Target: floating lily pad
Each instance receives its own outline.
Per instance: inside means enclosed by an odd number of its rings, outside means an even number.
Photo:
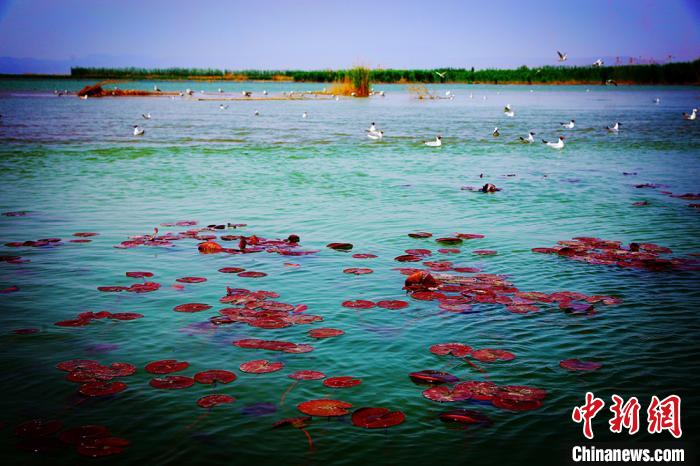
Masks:
[[[399,411],[392,411],[387,408],[379,407],[381,408],[361,408],[353,412],[351,419],[354,426],[371,429],[391,427],[403,423],[405,420],[405,416],[403,412]]]
[[[310,416],[329,417],[341,416],[349,413],[348,409],[352,408],[352,404],[340,400],[324,399],[318,399],[300,403],[297,407],[299,411]]]

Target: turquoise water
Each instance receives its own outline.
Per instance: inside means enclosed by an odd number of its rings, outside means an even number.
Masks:
[[[0,290],[16,284],[20,291],[0,295],[3,410],[0,448],[11,463],[48,461],[15,448],[14,426],[29,419],[61,419],[66,425],[103,424],[133,443],[119,456],[89,462],[66,448],[47,457],[56,464],[108,463],[201,464],[223,461],[302,464],[527,463],[563,464],[573,443],[584,443],[580,425],[571,422],[571,410],[590,390],[609,404],[612,393],[640,398],[642,430],[650,396],[681,395],[684,437],[672,445],[697,443],[700,411],[698,345],[699,271],[656,272],[586,264],[529,251],[578,236],[653,243],[671,248],[676,258],[699,252],[700,217],[689,201],[662,194],[700,193],[700,121],[683,121],[679,115],[699,105],[697,88],[627,88],[452,85],[432,87],[435,92],[454,91],[455,100],[418,101],[399,86],[376,86],[388,94],[384,98],[301,101],[235,101],[224,111],[217,102],[162,98],[87,99],[53,96],[53,88],[76,90],[86,83],[67,81],[1,81],[0,86],[0,212],[29,211],[25,217],[0,217],[1,243],[56,237],[68,240],[75,231],[97,232],[91,243],[70,243],[48,248],[0,246],[0,255],[19,255],[31,262],[16,264],[0,262]],[[412,248],[432,249],[432,258],[504,275],[520,290],[551,293],[564,290],[621,297],[619,306],[598,306],[596,316],[573,316],[548,305],[534,315],[515,315],[496,304],[474,304],[472,314],[441,313],[437,302],[412,300],[402,289],[404,278],[393,258]],[[198,254],[195,239],[176,241],[173,247],[113,248],[130,236],[149,233],[160,223],[195,219],[202,225],[246,222],[247,228],[212,232],[279,238],[298,233],[303,248],[321,251],[309,256]],[[446,370],[464,380],[490,380],[500,385],[530,385],[548,390],[542,408],[514,413],[480,402],[437,403],[424,398],[407,374],[422,369]],[[282,302],[307,305],[309,314],[323,316],[324,322],[266,330],[238,324],[209,328],[201,324],[216,315],[227,286],[277,291]],[[407,421],[389,429],[367,430],[352,426],[349,417],[313,420],[308,429],[316,447],[311,452],[302,431],[270,428],[275,420],[299,415],[297,403],[330,396],[360,407],[381,406],[404,411]],[[108,398],[85,399],[54,365],[75,358],[130,362],[139,368],[125,391]],[[159,358],[189,361],[188,376],[207,369],[227,369],[239,375],[232,384],[172,390],[151,389],[144,365]],[[432,344],[458,341],[476,348],[503,348],[518,356],[514,361],[471,365],[427,351]],[[218,97],[217,87],[236,97],[243,90],[278,92],[321,88],[321,84],[203,83],[157,83],[164,90],[206,90],[204,97]],[[280,402],[292,381],[287,375],[302,368],[361,378],[361,386],[333,390],[316,381],[302,381]],[[453,429],[438,420],[439,413],[456,408],[476,409],[494,419],[490,428]],[[230,343],[245,337],[313,344],[313,353],[293,354],[238,348]],[[132,321],[98,321],[84,327],[68,328],[52,325],[84,311],[139,312],[146,317]],[[607,432],[608,406],[594,421],[596,440],[625,442],[631,446],[673,440],[669,434],[614,435]],[[97,286],[135,284],[125,271],[149,270],[162,288],[152,293],[100,293]],[[403,299],[411,303],[403,310],[347,309],[340,304],[349,299]],[[435,238],[459,232],[484,234],[486,238],[465,241],[459,254],[440,254]],[[247,360],[284,361],[284,370],[260,375],[242,373],[237,367]],[[563,151],[515,142],[532,129],[545,139],[567,136]],[[603,362],[601,370],[574,374],[559,367],[559,361],[571,358]],[[211,392],[234,395],[236,402],[207,412],[194,403]],[[354,253],[375,253],[378,258],[361,260],[325,247],[329,242],[352,242]],[[316,342],[306,332],[317,327],[340,328],[345,335]],[[191,314],[172,312],[173,306],[190,302],[210,303],[212,310]],[[231,265],[269,274],[255,279],[216,272]],[[369,141],[364,131],[373,120],[386,134],[383,141]],[[494,183],[503,190],[489,196],[460,188]],[[273,403],[276,412],[251,416],[245,409],[258,403]],[[208,282],[171,287],[182,276],[206,277]],[[357,276],[341,273],[346,267],[372,267],[374,274]],[[435,150],[420,143],[442,134],[444,146]],[[432,239],[409,239],[413,231],[433,232]],[[560,130],[557,122],[576,119],[576,129]],[[603,127],[622,121],[620,134],[608,134]],[[140,139],[130,135],[134,123],[147,129]],[[497,256],[475,256],[475,249],[497,249]],[[37,327],[39,333],[17,336],[12,330]],[[510,103],[516,118],[503,117],[502,107]],[[633,187],[644,182],[666,185],[657,189]],[[159,227],[161,231],[186,231],[188,227]],[[149,83],[130,83],[128,87],[150,89]],[[499,139],[490,136],[495,125],[502,131]]]

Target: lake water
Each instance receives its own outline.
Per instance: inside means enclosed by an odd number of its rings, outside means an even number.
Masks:
[[[107,464],[208,464],[225,462],[271,464],[565,464],[571,445],[585,443],[580,424],[571,421],[571,411],[589,390],[607,403],[594,422],[596,439],[640,446],[673,439],[668,433],[646,434],[646,408],[651,396],[681,395],[684,436],[671,445],[698,445],[700,424],[699,271],[690,269],[659,272],[584,263],[530,251],[579,236],[656,244],[673,249],[671,256],[692,260],[699,251],[700,215],[693,202],[666,194],[700,193],[700,121],[684,121],[680,114],[700,105],[698,88],[656,87],[431,86],[436,95],[452,90],[455,100],[416,100],[400,85],[375,86],[387,96],[364,99],[286,101],[233,101],[222,111],[217,101],[175,98],[78,99],[74,96],[55,97],[53,89],[79,90],[84,81],[0,81],[0,212],[27,211],[27,216],[0,216],[0,243],[55,237],[65,240],[55,247],[0,247],[0,255],[20,255],[30,263],[0,263],[0,290],[16,285],[20,291],[0,295],[0,362],[3,368],[0,449],[11,464],[44,463],[47,457],[16,449],[15,426],[30,419],[59,419],[69,426],[99,423],[132,442],[121,455],[98,460]],[[431,249],[431,261],[447,260],[491,274],[502,274],[521,291],[571,291],[622,298],[618,306],[596,305],[596,315],[566,314],[550,303],[531,315],[513,314],[500,304],[474,303],[470,313],[444,312],[435,301],[414,300],[402,290],[405,278],[394,268],[422,266],[393,260],[410,248]],[[248,227],[205,233],[283,238],[299,234],[302,248],[320,252],[299,258],[268,253],[198,255],[196,239],[175,240],[172,247],[113,248],[130,236],[151,233],[160,223],[186,220],[209,224],[246,223]],[[489,380],[499,385],[530,385],[548,391],[541,408],[522,412],[500,409],[483,400],[440,403],[424,398],[407,373],[425,369],[446,370],[463,380]],[[217,311],[227,287],[279,292],[279,302],[308,305],[306,313],[323,317],[323,322],[277,329],[254,328],[242,323],[210,327],[205,324]],[[387,429],[368,430],[353,426],[349,417],[315,418],[307,428],[315,447],[311,451],[303,432],[293,428],[271,429],[275,420],[302,415],[295,406],[304,401],[331,397],[359,407],[385,407],[405,412],[406,422]],[[84,398],[54,365],[74,358],[129,362],[138,366],[125,391],[105,398]],[[146,363],[161,359],[188,361],[191,367],[176,374],[190,376],[207,369],[226,369],[238,374],[235,382],[214,387],[198,384],[180,391],[150,388]],[[205,90],[203,97],[240,96],[240,90],[279,92],[322,88],[323,84],[201,83],[161,82],[161,90]],[[517,356],[513,361],[468,364],[429,352],[430,345],[448,342],[508,350]],[[611,394],[641,399],[641,432],[632,436],[607,432]],[[280,401],[292,382],[288,374],[305,369],[360,378],[362,385],[334,390],[317,381],[301,381]],[[311,353],[296,354],[235,347],[231,342],[245,338],[281,340],[314,345]],[[460,408],[479,410],[494,421],[490,427],[455,428],[440,421],[439,413]],[[100,320],[75,328],[53,325],[83,311],[138,312],[146,317],[132,321]],[[99,293],[97,286],[138,284],[124,273],[149,270],[162,288],[151,293]],[[349,309],[340,304],[352,299],[401,299],[410,303],[406,309]],[[239,365],[254,358],[284,362],[282,371],[257,375],[240,372]],[[197,406],[197,398],[214,393],[231,394],[237,401],[207,411]],[[571,358],[601,362],[603,367],[595,372],[570,372],[558,363]],[[47,454],[54,465],[88,462],[67,447]],[[442,246],[433,240],[459,232],[486,235],[457,246]],[[315,341],[306,333],[317,326],[343,329],[343,336]],[[199,313],[173,313],[173,306],[189,302],[207,303],[213,308]],[[268,273],[261,279],[216,272],[225,266]],[[460,189],[491,182],[503,190],[488,195]],[[368,140],[365,130],[372,121],[386,133],[383,141]],[[554,140],[565,134],[566,146],[561,152],[544,147],[539,138]],[[73,232],[97,232],[90,243],[70,243]],[[350,254],[324,247],[331,242],[353,242]],[[206,282],[173,287],[182,276],[206,277]],[[342,273],[348,267],[371,267],[374,273],[356,276]],[[443,148],[429,148],[420,143],[442,134]],[[538,145],[516,142],[533,129]],[[432,239],[412,239],[408,232],[431,231]],[[620,134],[608,134],[605,125],[622,122]],[[576,119],[576,128],[562,131],[558,123]],[[146,129],[144,137],[131,136],[135,123]],[[497,250],[495,257],[472,254],[479,249]],[[372,253],[377,259],[354,259],[351,253]],[[14,329],[39,328],[39,333],[17,335]],[[517,112],[513,119],[502,115],[506,103]],[[119,86],[151,89],[152,81]],[[443,247],[459,247],[459,254],[437,253]],[[159,226],[161,233],[194,228]],[[645,183],[660,184],[657,188],[634,188]],[[497,125],[502,136],[490,136]]]

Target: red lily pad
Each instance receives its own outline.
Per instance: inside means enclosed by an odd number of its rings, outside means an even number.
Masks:
[[[87,239],[71,239],[73,240],[68,240],[68,242],[73,243],[77,243],[81,244],[93,242],[91,240]]]
[[[442,249],[438,249],[438,252],[442,254],[458,254],[462,251],[460,249],[454,248],[440,248]]]
[[[128,290],[128,287],[120,286],[101,286],[96,288],[98,289],[96,290],[103,292],[120,292]]]
[[[64,431],[59,435],[59,440],[64,443],[72,445],[78,445],[91,439],[108,437],[112,435],[106,426],[98,425],[83,425],[81,426],[71,428]]]
[[[496,255],[497,253],[497,251],[493,250],[475,250],[474,249],[473,254],[482,255]]]
[[[379,407],[381,408],[361,408],[353,412],[351,419],[354,426],[371,429],[391,427],[403,423],[405,419],[404,413],[400,411],[392,411],[387,408]]]
[[[453,271],[461,273],[477,273],[481,271],[482,270],[474,267],[453,267]]]
[[[155,275],[151,272],[141,271],[133,271],[129,272],[124,273],[127,277],[134,278],[147,278],[152,277]]]
[[[524,411],[536,409],[542,406],[542,400],[519,400],[501,396],[497,396],[492,399],[492,404],[496,407],[503,409],[514,411]]]
[[[509,312],[517,314],[526,314],[535,312],[539,312],[541,310],[537,306],[525,304],[512,304],[505,307]]]
[[[456,232],[455,237],[462,239],[468,239],[466,240],[473,239],[478,239],[485,238],[485,236],[480,234],[462,233],[457,233]]]
[[[300,370],[288,375],[288,377],[297,380],[317,380],[325,378],[326,376],[325,374],[319,371],[309,370]]]
[[[79,327],[89,325],[90,321],[86,319],[72,319],[70,320],[66,320],[57,322],[53,325],[64,327]]]
[[[472,352],[472,348],[470,346],[460,343],[445,343],[441,344],[432,345],[429,349],[430,352],[437,355],[451,355],[460,358],[468,356]]]
[[[348,301],[344,301],[342,304],[343,307],[360,309],[367,309],[375,307],[377,305],[373,302],[368,300],[350,300]]]
[[[112,382],[94,381],[96,382],[89,382],[82,385],[79,389],[79,393],[92,397],[113,395],[126,389],[128,387],[125,383],[116,381]]]
[[[351,274],[360,275],[369,274],[373,273],[373,270],[369,268],[347,268],[343,270],[343,273],[347,274]]]
[[[471,356],[479,361],[484,362],[494,362],[499,360],[504,361],[509,361],[514,359],[517,357],[512,353],[504,350],[496,349],[486,348],[473,351]]]
[[[24,328],[20,329],[16,329],[12,331],[13,334],[20,335],[28,335],[38,333],[40,332],[40,329],[36,328]]]
[[[90,370],[100,366],[99,362],[92,360],[76,359],[59,362],[55,367],[63,371],[70,372],[80,369],[86,369]]]
[[[318,328],[314,329],[310,329],[308,333],[310,337],[318,339],[330,338],[342,335],[345,333],[343,330],[330,328]]]
[[[499,393],[500,387],[491,382],[481,381],[467,381],[462,383],[462,385],[471,392],[473,400],[486,401],[490,401]]]
[[[145,370],[150,373],[155,374],[167,374],[184,370],[189,367],[189,363],[184,361],[170,360],[161,360],[157,361],[151,362],[145,366]]]
[[[328,243],[326,247],[336,250],[351,250],[354,246],[350,243],[341,243],[338,242],[334,243]]]
[[[205,282],[208,280],[206,278],[202,277],[193,277],[187,276],[189,277],[185,277],[177,278],[176,280],[177,282],[186,283],[200,283]]]
[[[495,396],[516,401],[522,401],[541,400],[545,398],[547,394],[545,390],[538,388],[526,386],[517,386],[512,385],[508,386],[502,386],[498,387],[498,391]]]
[[[448,383],[449,384],[455,383],[459,381],[459,378],[449,373],[435,370],[421,370],[423,371],[413,372],[409,374],[410,379],[417,384],[426,384],[435,385]]]
[[[456,237],[442,237],[444,238],[439,238],[435,240],[437,242],[443,244],[451,245],[462,244],[463,242],[462,238]]]
[[[284,363],[280,362],[271,362],[267,360],[254,360],[243,363],[239,366],[240,370],[244,372],[257,374],[268,373],[278,371],[284,367]]]
[[[235,400],[235,398],[229,395],[221,394],[213,394],[211,395],[207,395],[197,400],[197,405],[203,408],[211,408],[220,404],[224,404],[233,403]]]
[[[352,257],[358,259],[366,259],[377,258],[378,256],[373,254],[365,253],[355,253],[357,254],[353,254]]]
[[[428,238],[432,237],[432,233],[426,232],[416,232],[414,233],[409,233],[408,235],[409,237],[419,239]]]
[[[199,312],[210,309],[212,306],[206,304],[200,303],[188,303],[182,304],[177,306],[172,309],[177,312],[181,312],[190,313]]]
[[[122,453],[125,447],[131,443],[128,440],[116,437],[104,437],[102,438],[98,438],[88,439],[77,446],[77,452],[84,456],[95,458],[110,456]]]
[[[246,272],[241,272],[236,275],[243,278],[259,278],[267,276],[267,274],[263,272],[249,271],[244,271]]]
[[[154,388],[161,389],[182,389],[187,388],[191,386],[195,383],[194,379],[184,376],[169,376],[154,378],[149,381],[149,385]]]
[[[405,301],[399,300],[383,300],[376,303],[377,306],[385,309],[394,310],[402,309],[408,307],[409,303]]]
[[[439,419],[446,423],[454,423],[466,425],[472,425],[477,424],[487,426],[492,424],[491,418],[478,411],[462,409],[450,411],[440,414]]]
[[[71,236],[80,237],[91,237],[99,235],[97,234],[99,233],[91,232],[78,232],[76,233],[75,233]]]
[[[419,262],[422,260],[422,256],[416,255],[407,254],[405,255],[401,255],[394,258],[395,261],[402,262]]]
[[[19,291],[20,289],[18,286],[14,285],[3,289],[0,289],[0,294],[7,294]]]
[[[52,435],[62,429],[63,423],[58,420],[49,420],[35,419],[33,420],[27,421],[17,426],[14,431],[16,436],[24,438],[30,438],[47,437]]]
[[[471,391],[467,387],[462,384],[456,384],[453,388],[443,385],[433,386],[423,391],[423,396],[433,401],[442,402],[451,402],[462,401],[470,399],[472,395]]]
[[[430,301],[439,299],[444,294],[430,291],[417,291],[410,294],[411,298],[418,300],[426,301]]]
[[[201,384],[211,384],[218,383],[227,384],[236,380],[237,376],[233,373],[229,371],[223,370],[207,370],[195,374],[194,379],[197,382]]]
[[[350,376],[340,376],[336,377],[330,377],[323,381],[323,385],[332,388],[348,388],[356,386],[362,384],[361,380]]]
[[[600,369],[604,364],[590,361],[582,361],[578,359],[568,359],[560,361],[560,367],[564,368],[571,371],[594,371]]]
[[[239,273],[245,271],[245,269],[244,268],[236,267],[224,267],[219,269],[218,268],[218,272],[225,273]]]
[[[297,406],[298,410],[304,414],[312,416],[329,417],[342,416],[348,414],[348,409],[352,407],[352,404],[340,400],[324,399],[319,399],[300,403]]]
[[[404,251],[407,255],[418,256],[428,256],[432,255],[432,252],[428,249],[408,249]]]

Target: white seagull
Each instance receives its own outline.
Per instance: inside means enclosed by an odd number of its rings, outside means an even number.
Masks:
[[[258,110],[255,110],[254,113],[255,116],[259,116],[260,115]]]
[[[371,131],[373,132],[368,132],[367,137],[374,140],[379,140],[383,138],[384,131]]]
[[[137,125],[134,125],[133,128],[133,135],[136,136],[141,136],[145,134],[145,129],[141,128]]]
[[[223,89],[222,88],[218,88],[218,92],[221,93],[223,93]]]
[[[219,107],[220,110],[224,110],[228,108],[228,105],[220,104]]]
[[[509,117],[514,117],[515,114],[510,105],[511,104],[507,104],[504,109],[504,114]]]
[[[559,136],[559,138],[557,142],[549,142],[543,139],[542,138],[542,142],[547,146],[553,149],[562,149],[564,146],[564,136]]]
[[[88,98],[88,95],[86,94],[82,96],[80,96],[80,99],[85,100],[89,99]]]
[[[655,97],[657,98],[654,98],[653,103],[658,104],[659,104],[661,100],[659,97]]]
[[[573,129],[575,126],[575,120],[573,119],[566,123],[560,123],[560,126],[567,129]]]
[[[614,125],[610,126],[606,126],[607,131],[611,133],[618,133],[619,131],[619,126],[622,124],[618,122],[615,122]]]
[[[143,118],[147,120],[151,119],[151,114],[149,113],[145,113],[147,114],[142,114],[142,118]]]
[[[500,136],[499,128],[497,127],[495,127],[492,133],[493,138],[494,137],[496,137]]]
[[[682,115],[684,120],[695,120],[697,116],[697,109],[695,108],[693,108],[691,114],[688,114],[684,112]]]
[[[440,147],[442,144],[441,140],[442,138],[439,134],[434,141],[425,141],[424,144],[425,146],[434,147]]]
[[[563,53],[559,51],[557,51],[558,57],[559,57],[558,60],[559,62],[563,62],[567,60],[568,57],[566,53]]]
[[[592,65],[594,67],[601,67],[605,64],[604,63],[602,59],[598,58]]]
[[[306,119],[308,116],[307,112],[303,112],[302,117],[302,118]]]
[[[441,73],[437,71],[434,72],[442,79],[444,79],[446,75],[446,72]]]
[[[155,86],[154,84],[154,91],[157,92],[161,92],[161,91],[156,84]]]
[[[268,92],[265,90],[262,91],[263,95],[268,95]]]
[[[527,144],[536,142],[535,141],[533,136],[537,133],[531,131],[531,132],[528,133],[527,137],[524,137],[520,136],[520,141]]]

